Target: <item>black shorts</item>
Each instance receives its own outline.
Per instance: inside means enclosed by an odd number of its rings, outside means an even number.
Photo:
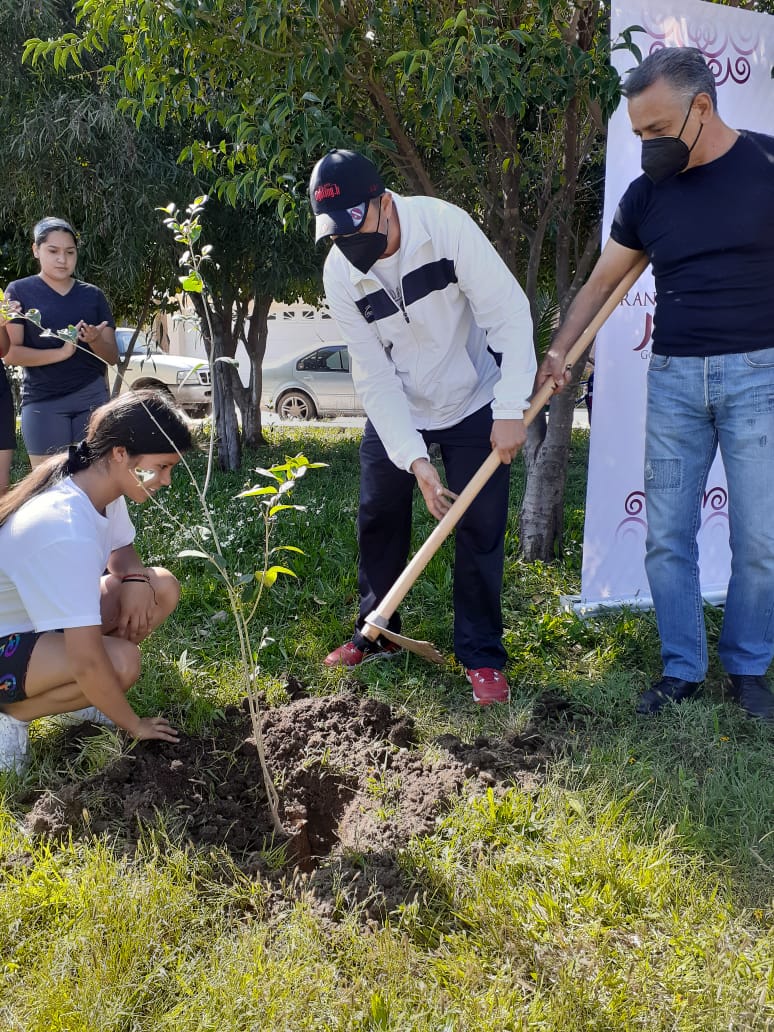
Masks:
[[[0,450],[13,450],[16,446],[16,420],[14,408],[13,395],[9,387],[0,383]]]
[[[41,632],[29,631],[0,637],[0,705],[26,700],[25,683],[28,666],[32,652]]]

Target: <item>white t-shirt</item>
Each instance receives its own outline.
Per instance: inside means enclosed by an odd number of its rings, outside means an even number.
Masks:
[[[371,271],[381,283],[395,303],[403,310],[404,306],[401,286],[399,260],[401,251],[396,251],[393,255],[377,260],[372,267]]]
[[[0,636],[32,630],[41,631],[100,625],[100,580],[112,552],[133,542],[135,533],[123,495],[108,505],[104,516],[98,512],[89,497],[68,477],[27,501],[0,529]]]

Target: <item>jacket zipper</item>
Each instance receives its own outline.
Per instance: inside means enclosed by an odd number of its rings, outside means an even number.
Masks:
[[[399,272],[398,276],[399,284],[397,301],[406,323],[410,325],[410,320],[404,305],[403,296],[403,288],[402,277]]]

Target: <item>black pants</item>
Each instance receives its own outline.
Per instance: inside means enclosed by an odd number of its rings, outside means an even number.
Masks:
[[[501,595],[510,474],[510,468],[503,464],[486,484],[456,527],[454,582],[454,646],[457,659],[466,667],[503,669],[507,658],[502,642]],[[358,628],[376,607],[406,567],[409,554],[415,476],[393,465],[372,425],[367,421],[360,449],[361,474],[358,522],[360,606]],[[455,493],[461,492],[491,451],[490,437],[493,418],[489,404],[449,429],[421,432],[426,444],[439,444],[448,486]],[[400,632],[400,617],[396,612],[389,622],[389,628]],[[356,634],[354,639],[361,648],[365,640]]]

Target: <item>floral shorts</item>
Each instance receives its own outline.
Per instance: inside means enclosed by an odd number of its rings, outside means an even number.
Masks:
[[[24,686],[30,657],[37,641],[40,636],[40,632],[28,631],[0,637],[0,705],[17,702],[27,698]]]

